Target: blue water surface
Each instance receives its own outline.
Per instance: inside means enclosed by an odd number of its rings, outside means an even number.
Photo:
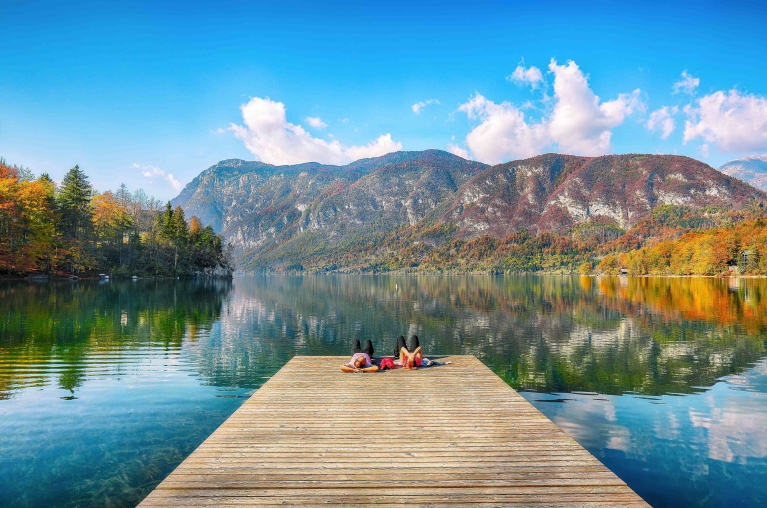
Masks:
[[[388,354],[399,334],[418,334],[428,354],[474,354],[629,484],[653,506],[767,506],[767,330],[767,281],[709,279],[447,276],[306,276],[246,276],[228,281],[45,282],[0,281],[0,506],[135,506],[251,394],[294,355],[346,355],[354,339],[372,339],[379,353]]]

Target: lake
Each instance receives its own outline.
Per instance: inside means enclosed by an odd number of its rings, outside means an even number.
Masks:
[[[417,334],[427,354],[474,354],[654,506],[767,506],[767,279],[752,279],[523,276],[274,276],[239,277],[231,281],[0,282],[0,506],[135,506],[247,398],[294,355],[347,355],[353,339],[372,339],[378,354],[391,354],[397,336]]]

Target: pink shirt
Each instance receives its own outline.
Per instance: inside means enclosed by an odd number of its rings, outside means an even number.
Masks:
[[[358,358],[363,357],[365,358],[365,364],[362,368],[370,367],[373,365],[372,364],[369,356],[365,353],[355,353],[351,358],[350,362],[347,364],[349,367],[356,368],[355,363],[355,362]]]

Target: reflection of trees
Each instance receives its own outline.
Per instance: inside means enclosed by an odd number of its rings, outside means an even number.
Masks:
[[[428,353],[475,354],[515,387],[548,391],[590,391],[613,394],[635,391],[643,394],[690,393],[698,387],[711,385],[722,375],[739,372],[763,355],[765,344],[765,317],[758,307],[765,290],[765,280],[749,280],[734,288],[717,279],[643,279],[548,277],[269,276],[238,280],[239,294],[231,304],[233,317],[247,325],[255,341],[250,362],[279,366],[294,354],[347,354],[353,338],[372,338],[377,349],[388,355],[398,334],[418,333]],[[245,341],[233,339],[232,348]],[[243,358],[232,350],[231,358]]]
[[[34,284],[15,282],[0,282],[0,398],[7,398],[12,390],[25,386],[43,386],[53,377],[59,386],[72,392],[88,377],[90,368],[96,375],[105,369],[119,370],[122,364],[130,362],[132,351],[149,349],[169,352],[178,351],[185,335],[191,338],[210,327],[220,316],[223,303],[231,289],[231,281],[200,280],[196,281],[154,281],[114,282],[103,284],[85,282],[71,283]]]
[[[114,373],[136,358],[135,353],[178,354],[182,344],[196,371],[212,385],[257,387],[295,354],[346,355],[354,338],[372,339],[378,352],[389,355],[397,335],[418,333],[428,354],[475,354],[514,387],[547,391],[590,391],[615,394],[633,391],[644,394],[689,393],[725,375],[739,372],[764,355],[767,332],[767,313],[761,312],[762,296],[767,294],[767,281],[761,279],[732,281],[718,279],[533,277],[317,276],[265,276],[236,279],[236,291],[230,295],[230,281],[145,281],[105,284],[0,284],[0,398],[19,387],[48,384],[53,377],[58,385],[73,392],[103,360]]]

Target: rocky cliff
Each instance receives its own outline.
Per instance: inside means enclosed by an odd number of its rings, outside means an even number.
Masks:
[[[625,230],[629,229],[657,206],[663,204],[703,207],[711,205],[741,207],[752,198],[764,196],[752,187],[718,172],[704,163],[687,157],[670,155],[616,155],[597,157],[581,157],[553,154],[546,154],[525,160],[506,163],[489,168],[466,183],[457,194],[453,204],[441,220],[457,224],[461,237],[473,237],[486,234],[501,238],[522,227],[534,232],[549,231],[563,233],[586,221],[613,223]]]

